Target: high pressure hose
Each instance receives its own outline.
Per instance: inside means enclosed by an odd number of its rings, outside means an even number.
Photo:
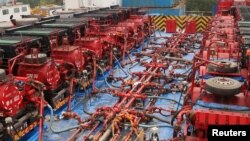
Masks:
[[[71,126],[66,128],[60,129],[62,128],[58,129],[54,129],[53,127],[54,119],[54,114],[53,109],[48,103],[47,106],[49,108],[50,112],[50,118],[49,125],[50,129],[49,127],[50,131],[52,131],[54,133],[60,133],[72,130],[73,129],[79,128],[81,126],[79,125]]]
[[[171,101],[176,103],[180,103],[179,102],[173,99],[169,99],[164,97],[156,96],[146,96],[149,98],[161,99]],[[180,105],[182,105],[181,103]]]
[[[168,124],[171,124],[171,121],[166,120],[152,114],[144,114],[148,117],[153,118],[162,122],[164,122]]]
[[[174,127],[168,124],[155,124],[151,125],[143,124],[139,124],[138,126],[143,128],[147,128],[160,127],[165,127],[172,128]],[[131,124],[125,124],[123,125],[131,127]]]
[[[128,68],[128,72],[131,76],[132,74],[131,69],[135,67],[140,64],[142,64],[140,62],[136,62],[134,65]],[[143,59],[142,61],[146,61],[152,58],[145,58],[147,59]]]
[[[86,107],[88,107],[86,105],[87,101],[87,97],[83,98],[83,112],[86,114],[91,116],[92,115],[94,114],[92,113],[88,111],[87,111]]]
[[[124,79],[128,78],[130,74],[124,70],[119,61],[114,54],[113,56],[119,67],[124,73],[126,76],[122,78],[124,78]]]
[[[110,88],[114,89],[118,89],[112,86],[107,82],[107,78],[104,78],[104,81],[106,85]],[[98,68],[101,72],[104,77],[104,71],[98,64],[97,66]]]

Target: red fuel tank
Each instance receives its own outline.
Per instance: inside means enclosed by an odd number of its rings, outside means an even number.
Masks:
[[[19,63],[17,74],[19,76],[27,77],[32,78],[41,82],[45,84],[48,90],[53,90],[57,88],[59,84],[60,78],[60,74],[56,65],[51,59],[47,58],[46,54],[40,53],[36,55],[30,54],[25,56],[25,60],[23,62]]]

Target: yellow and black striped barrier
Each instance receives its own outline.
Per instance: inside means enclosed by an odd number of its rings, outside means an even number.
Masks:
[[[157,30],[159,30],[164,31],[166,27],[166,20],[168,19],[172,19],[176,20],[177,24],[177,27],[181,29],[184,29],[185,27],[186,22],[189,21],[193,20],[196,21],[196,31],[198,32],[202,32],[206,29],[208,22],[213,18],[210,16],[152,16],[153,23],[155,24]]]

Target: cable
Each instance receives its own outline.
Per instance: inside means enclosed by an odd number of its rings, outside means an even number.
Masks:
[[[171,120],[171,125],[173,126],[174,121],[178,115],[182,110],[183,109],[181,109],[177,111],[173,116]],[[200,95],[193,104],[192,102],[190,106],[193,107],[198,100],[202,98],[201,97],[204,95],[202,94],[200,94]]]
[[[104,81],[106,85],[110,88],[114,89],[118,89],[112,86],[107,82],[107,78],[104,78]],[[100,69],[102,73],[103,77],[104,76],[104,72],[102,68],[98,65],[97,64],[98,69]]]
[[[181,109],[177,111],[173,116],[171,120],[171,125],[173,126],[174,125],[174,121],[178,115],[182,110],[183,109]]]
[[[87,108],[86,104],[87,102],[87,98],[86,96],[83,100],[83,112],[86,114],[91,116],[92,115],[94,114],[92,113],[87,111],[86,106]]]
[[[172,122],[167,120],[166,120],[156,116],[152,114],[144,114],[148,117],[153,118],[158,120],[162,122],[164,122],[170,124]]]
[[[164,97],[156,96],[148,96],[146,97],[151,98],[162,99],[170,101],[177,103],[179,103],[181,105],[183,104],[181,104],[177,101],[173,99],[169,99]]]
[[[129,77],[130,73],[129,75],[122,67],[119,61],[116,57],[117,56],[113,55],[115,59],[118,64],[118,65],[120,68],[126,75],[124,78],[124,79],[128,77]]]
[[[178,102],[177,105],[178,103],[176,111],[178,111],[180,104],[181,99],[184,92],[185,88],[180,92],[180,97]],[[185,84],[184,87],[187,87]]]
[[[173,128],[173,126],[166,124],[155,124],[151,125],[143,124],[139,124],[139,127],[146,128],[160,127],[164,127]],[[131,124],[127,124],[127,123],[123,125],[128,126],[129,126],[130,128]]]
[[[49,121],[50,131],[52,131],[54,133],[59,133],[69,131],[73,129],[79,128],[81,126],[79,125],[71,126],[69,127],[57,130],[53,128],[54,118],[54,114],[53,109],[48,103],[47,106],[49,108],[50,112],[50,123]]]
[[[135,67],[140,64],[142,63],[140,62],[136,62],[134,65],[128,68],[128,72],[131,76],[132,74],[131,69]],[[140,61],[146,61],[152,58],[146,58]]]

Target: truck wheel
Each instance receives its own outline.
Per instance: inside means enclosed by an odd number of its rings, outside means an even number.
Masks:
[[[211,93],[222,96],[230,96],[238,94],[241,92],[241,88],[242,84],[238,81],[230,78],[224,77],[212,77],[214,78],[207,79],[205,83],[205,90]]]
[[[228,61],[219,61],[215,63],[222,64],[224,65],[222,66],[217,66],[213,64],[208,64],[208,71],[211,72],[227,73],[234,73],[238,72],[238,67],[237,63]]]

